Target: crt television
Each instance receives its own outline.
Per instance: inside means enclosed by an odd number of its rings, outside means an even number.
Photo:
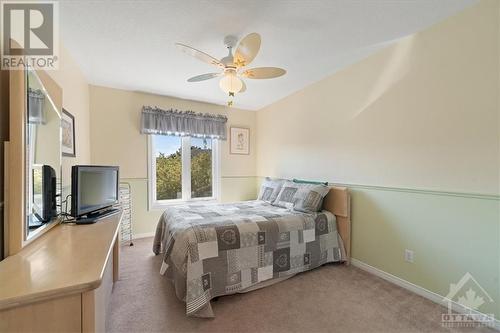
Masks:
[[[71,211],[71,215],[76,218],[81,217],[85,215],[90,216],[98,214],[103,211],[108,210],[119,201],[119,167],[115,166],[100,166],[78,165],[72,167],[72,172]]]

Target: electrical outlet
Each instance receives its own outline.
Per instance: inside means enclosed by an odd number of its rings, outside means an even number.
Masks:
[[[406,262],[413,263],[414,261],[414,251],[407,249],[405,249],[404,257]]]

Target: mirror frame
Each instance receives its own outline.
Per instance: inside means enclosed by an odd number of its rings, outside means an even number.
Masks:
[[[9,70],[9,142],[5,144],[6,150],[5,157],[5,189],[6,193],[4,206],[8,217],[5,230],[5,255],[8,256],[16,254],[24,247],[60,223],[51,223],[28,239],[25,238],[26,230],[26,166],[26,153],[25,136],[27,117],[26,107],[27,101],[27,95],[26,70]],[[62,97],[63,93],[60,87],[44,70],[35,70],[38,77],[60,114],[62,113]]]
[[[62,119],[62,104],[59,110],[38,74],[38,71],[32,68],[28,67],[23,71],[25,74],[25,93],[27,100],[28,98],[29,78],[27,77],[31,74],[35,77],[42,90],[49,102],[57,113],[60,119]],[[25,212],[24,242],[25,242],[37,237],[43,233],[45,229],[49,229],[54,224],[58,224],[61,220],[60,215],[43,224],[39,227],[30,232],[28,225],[28,212]],[[63,158],[61,146],[62,134],[62,128],[59,126],[60,163],[59,168],[59,185],[57,189],[60,195],[62,196],[62,158]],[[27,129],[28,123],[26,120],[25,127],[25,144],[27,144],[29,139]],[[26,180],[29,176],[29,165],[25,165],[25,174]],[[29,199],[29,195],[26,191],[24,195],[26,204]],[[26,102],[25,107],[26,119],[29,112],[28,109],[28,105]],[[27,155],[30,151],[25,151],[25,157],[27,160]],[[32,189],[26,188],[29,192]],[[60,198],[60,202],[62,202],[62,197]],[[62,207],[58,208],[60,212]]]

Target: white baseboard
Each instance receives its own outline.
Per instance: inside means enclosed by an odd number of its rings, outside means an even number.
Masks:
[[[485,315],[477,310],[473,310],[457,302],[446,299],[442,296],[417,285],[386,272],[374,267],[354,258],[351,258],[351,264],[356,267],[368,272],[394,284],[405,289],[410,291],[431,301],[446,307],[448,306],[448,301],[450,301],[452,305],[452,310],[461,314],[467,314],[471,313],[479,315]],[[495,318],[492,328],[496,330],[500,331],[500,320]]]
[[[155,233],[153,232],[149,232],[151,233],[146,233],[134,234],[132,235],[132,239],[138,239],[145,238],[154,237]]]

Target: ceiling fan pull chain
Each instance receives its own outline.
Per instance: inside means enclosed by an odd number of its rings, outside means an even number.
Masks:
[[[233,92],[229,92],[228,94],[230,99],[229,99],[227,103],[228,107],[232,107],[233,105],[235,93]]]

